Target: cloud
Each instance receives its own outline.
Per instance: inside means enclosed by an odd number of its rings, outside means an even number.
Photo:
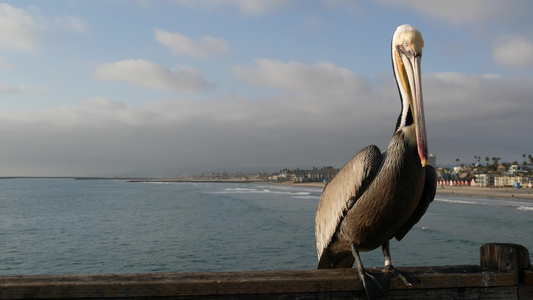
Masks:
[[[519,36],[503,36],[496,39],[492,55],[493,60],[500,65],[510,68],[525,68],[533,66],[533,41]]]
[[[330,62],[319,62],[313,65],[309,65],[298,62],[284,62],[262,58],[255,60],[255,65],[239,66],[234,67],[234,72],[238,78],[258,86],[271,87],[285,91],[298,94],[321,95],[344,95],[363,94],[369,92],[369,82],[362,76],[354,73],[344,68],[336,66]]]
[[[55,33],[67,30],[71,32],[87,34],[89,30],[83,20],[70,16],[48,18],[41,15],[40,11],[34,7],[26,8],[20,8],[12,6],[6,3],[0,3],[0,46],[6,49],[11,50],[27,52],[34,52],[41,46],[49,41],[51,36]]]
[[[463,159],[473,158],[474,155],[491,156],[499,156],[503,153],[510,155],[530,151],[531,147],[530,142],[525,138],[528,134],[527,124],[531,124],[530,117],[531,112],[530,105],[533,86],[529,79],[508,78],[493,74],[471,75],[450,72],[431,74],[424,77],[424,94],[428,134],[432,150],[438,153],[448,161],[453,161],[454,155]],[[506,156],[505,160],[513,161],[514,159]]]
[[[6,3],[0,3],[0,45],[5,48],[12,50],[29,51],[34,51],[38,45],[42,43],[42,38],[46,31],[46,27],[34,16],[30,10],[14,7]]]
[[[241,13],[248,15],[254,15],[271,12],[272,11],[291,4],[294,0],[271,0],[267,1],[259,0],[174,0],[182,5],[192,7],[198,7],[206,9],[213,9],[222,6],[228,5],[237,7]]]
[[[160,65],[140,59],[129,59],[112,63],[104,64],[96,67],[95,72],[95,76],[100,79],[107,80],[112,80],[119,81],[139,86],[147,87],[152,89],[164,91],[172,91],[190,93],[195,93],[205,91],[213,88],[213,85],[206,80],[203,74],[191,67],[182,66],[175,70],[168,69]]]
[[[393,79],[387,76],[387,80],[367,86],[363,94],[342,85],[346,92],[337,94],[314,92],[309,83],[302,84],[305,92],[297,93],[296,89],[274,81],[270,86],[280,86],[286,93],[273,97],[252,98],[235,95],[229,95],[206,99],[181,97],[165,100],[151,101],[135,106],[111,99],[98,97],[81,101],[77,105],[58,107],[50,110],[0,111],[0,167],[0,175],[120,175],[133,170],[143,170],[138,175],[176,175],[215,171],[263,170],[278,166],[286,167],[341,166],[360,149],[374,143],[384,150],[390,141],[400,109],[398,92]],[[533,85],[529,79],[518,80],[490,74],[470,75],[451,73],[424,74],[424,95],[430,152],[437,154],[437,163],[454,161],[458,157],[465,163],[475,155],[486,156],[502,156],[502,160],[513,161],[532,149],[529,139],[531,119],[530,96],[533,92]],[[315,70],[315,65],[308,65],[276,62],[279,66],[299,70]]]
[[[531,11],[531,5],[525,1],[476,0],[466,1],[456,0],[442,1],[407,0],[391,1],[379,0],[380,4],[386,6],[393,6],[399,8],[403,8],[408,7],[420,13],[429,17],[434,17],[456,25],[461,24],[482,23],[506,20],[512,20],[518,16],[529,18],[525,12]]]
[[[170,49],[177,55],[187,55],[195,57],[208,57],[225,53],[229,50],[227,44],[223,39],[216,39],[212,37],[203,37],[196,41],[190,39],[184,35],[179,33],[170,33],[161,29],[154,29],[156,40]]]
[[[339,8],[354,14],[361,12],[361,8],[357,2],[349,0],[322,0],[323,4],[327,7],[331,9],[334,8]]]
[[[310,97],[294,95],[284,95],[272,98],[255,99],[235,95],[213,99],[176,98],[170,100],[148,101],[138,106],[129,106],[122,102],[104,98],[94,98],[83,101],[74,106],[66,106],[53,109],[17,112],[0,112],[0,138],[6,142],[1,145],[0,174],[14,174],[13,170],[32,170],[31,174],[48,175],[120,175],[127,171],[174,168],[177,175],[212,170],[229,171],[250,168],[270,168],[274,165],[296,166],[300,164],[343,163],[353,149],[353,139],[360,133],[359,142],[370,142],[365,130],[356,128],[356,120],[362,124],[375,116],[382,104],[360,99],[336,98],[326,100],[317,95]],[[368,109],[358,109],[357,101],[368,104]],[[386,137],[391,131],[392,123],[385,128]],[[331,156],[340,153],[337,160],[331,161]],[[150,175],[170,175],[151,172]],[[377,125],[373,127],[379,130],[383,126]],[[300,155],[304,150],[306,154],[305,158]],[[29,151],[38,148],[40,152]]]
[[[26,85],[21,84],[16,86],[5,84],[0,83],[0,94],[19,94],[36,95],[40,95],[45,94],[46,90],[42,87],[30,87]]]

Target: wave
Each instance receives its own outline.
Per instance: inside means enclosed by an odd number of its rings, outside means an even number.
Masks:
[[[477,201],[473,200],[446,199],[436,198],[433,200],[441,202],[455,204],[462,204],[480,206],[489,206],[507,208],[516,209],[526,211],[533,211],[533,206],[528,206],[523,202],[504,200],[481,200]]]
[[[281,191],[266,189],[241,188],[227,188],[222,191],[212,192],[211,193],[227,194],[232,193],[251,193],[272,194],[279,194],[283,195],[300,196],[307,196],[311,195],[311,192],[297,192],[285,191]]]
[[[521,206],[516,209],[520,210],[529,211],[533,211],[533,207],[527,206]]]
[[[320,198],[319,194],[318,196],[311,195],[307,195],[305,196],[294,196],[291,198],[304,199],[320,199]]]
[[[485,205],[485,204],[473,201],[461,200],[444,199],[440,199],[436,198],[434,200],[436,201],[449,203],[460,204],[464,204],[481,205]]]

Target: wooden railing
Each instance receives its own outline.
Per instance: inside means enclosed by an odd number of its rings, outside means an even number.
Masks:
[[[356,269],[268,271],[170,273],[128,274],[74,275],[4,276],[0,278],[0,299],[240,299],[367,299]],[[484,244],[480,250],[480,265],[397,268],[405,272],[413,272],[423,283],[408,288],[398,278],[393,278],[388,297],[397,299],[533,299],[533,272],[530,268],[529,252],[525,247],[513,244]],[[374,273],[381,269],[372,269]]]

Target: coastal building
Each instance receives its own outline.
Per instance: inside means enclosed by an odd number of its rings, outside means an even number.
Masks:
[[[436,167],[436,156],[433,154],[429,154],[428,159],[428,164],[434,167]]]
[[[494,181],[495,175],[493,174],[476,174],[475,177],[476,186],[489,187],[493,187],[494,185]]]
[[[533,177],[523,176],[516,176],[512,175],[510,176],[498,176],[494,178],[494,186],[497,187],[528,187],[530,182],[532,182]]]
[[[511,165],[508,172],[511,174],[518,173],[526,172],[530,170],[529,166],[527,165],[518,165],[514,164],[516,165]]]
[[[312,170],[298,170],[294,171],[294,181],[299,182],[326,182],[332,179],[336,174],[338,170],[332,167],[324,167],[320,169],[316,168]]]
[[[282,172],[278,173],[274,173],[270,176],[267,178],[271,181],[288,181],[292,179],[292,174],[288,174],[287,172]]]

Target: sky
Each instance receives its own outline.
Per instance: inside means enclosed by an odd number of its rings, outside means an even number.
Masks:
[[[390,44],[394,31],[400,24],[411,24],[420,30],[425,40],[422,62],[422,82],[429,149],[437,158],[437,165],[474,162],[475,157],[498,157],[507,162],[523,161],[522,154],[533,154],[533,1],[463,0],[438,1],[406,0],[391,1],[305,0],[76,0],[34,1],[18,0],[0,3],[0,176],[174,176],[199,174],[203,172],[268,172],[285,168],[340,167],[362,148],[372,143],[385,150],[392,136],[400,110],[400,102],[391,67]]]

